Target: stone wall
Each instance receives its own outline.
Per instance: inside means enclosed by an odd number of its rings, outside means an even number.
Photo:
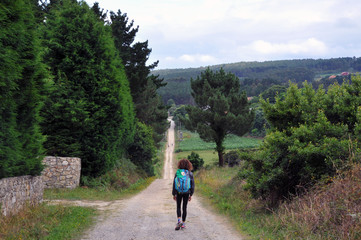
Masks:
[[[1,214],[5,216],[15,214],[23,208],[26,204],[35,205],[43,201],[43,193],[44,187],[41,175],[35,177],[31,176],[22,176],[20,177],[15,177],[0,179],[0,206]]]
[[[81,169],[81,158],[61,157],[55,157],[49,156],[44,158],[43,162],[45,166],[45,168],[42,173],[43,180],[45,188],[69,188],[71,189],[79,186]]]

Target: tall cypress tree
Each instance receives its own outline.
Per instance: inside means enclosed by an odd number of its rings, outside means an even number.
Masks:
[[[37,32],[33,10],[35,6],[31,0],[20,0],[12,1],[8,0],[0,2],[0,111],[0,178],[5,177],[23,175],[39,175],[42,169],[42,153],[43,155],[42,143],[44,139],[40,131],[39,124],[39,113],[42,102],[42,94],[44,74],[45,72],[39,57],[39,48]]]
[[[122,13],[119,9],[116,13],[110,11],[110,21],[105,20],[106,18],[106,12],[100,8],[99,4],[95,3],[92,8],[100,20],[104,22],[111,27],[115,45],[122,60],[124,65],[126,74],[129,81],[137,119],[149,126],[153,127],[153,138],[155,143],[159,143],[168,127],[167,117],[168,117],[167,108],[163,103],[157,91],[160,88],[166,85],[158,75],[151,74],[151,70],[158,66],[158,60],[150,65],[146,65],[152,50],[148,46],[148,41],[142,42],[134,42],[140,26],[134,27],[134,21],[130,21],[126,13]]]
[[[229,134],[233,134],[241,136],[249,131],[252,125],[254,117],[254,112],[250,110],[245,92],[241,93],[239,80],[233,73],[225,73],[223,69],[218,72],[214,72],[208,68],[208,69],[200,74],[195,80],[191,79],[192,95],[197,106],[187,106],[186,109],[189,115],[189,119],[184,119],[186,128],[193,131],[197,131],[203,140],[209,142],[215,142],[219,158],[219,166],[223,166],[224,161],[223,156],[224,148],[223,144],[225,137]]]
[[[82,174],[95,177],[113,168],[125,152],[128,144],[133,140],[135,124],[135,116],[128,83],[121,61],[114,46],[114,42],[109,28],[99,21],[94,13],[85,2],[78,2],[70,0],[63,0],[60,5],[51,8],[46,24],[46,36],[48,51],[45,57],[53,74],[53,87],[44,112],[45,119],[44,130],[49,137],[45,145],[49,154],[78,156],[82,158]]]

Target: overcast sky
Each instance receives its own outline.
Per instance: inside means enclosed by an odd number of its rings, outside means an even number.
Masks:
[[[157,69],[198,67],[232,62],[314,58],[361,57],[361,0],[355,0],[96,0],[85,0],[91,6],[98,1],[101,8],[115,12],[119,9],[123,13],[127,13],[130,20],[134,20],[134,24],[140,26],[136,41],[149,41],[149,46],[152,50],[149,64],[156,60],[160,61]]]

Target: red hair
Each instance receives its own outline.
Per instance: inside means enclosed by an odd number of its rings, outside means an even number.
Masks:
[[[187,159],[181,159],[178,163],[178,169],[185,169],[189,171],[192,171],[193,169],[192,163]]]

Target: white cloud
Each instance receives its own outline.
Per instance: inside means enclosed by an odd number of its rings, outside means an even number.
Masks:
[[[168,56],[164,58],[166,62],[166,64],[183,64],[185,63],[190,65],[188,66],[193,66],[210,65],[215,64],[217,60],[216,58],[210,55],[196,54],[190,55],[192,54],[183,54],[183,55],[176,57]]]
[[[267,41],[261,40],[256,41],[251,44],[251,48],[255,51],[264,54],[311,54],[309,55],[325,54],[327,51],[327,46],[321,41],[314,38],[310,38],[302,41],[294,41],[286,43],[272,43]]]
[[[114,11],[120,9],[123,13],[127,13],[130,20],[134,19],[134,26],[139,25],[139,30],[136,41],[142,41],[149,40],[149,47],[153,50],[150,57],[151,60],[160,60],[159,68],[192,67],[208,64],[217,64],[244,61],[285,59],[296,58],[323,58],[349,56],[353,55],[360,56],[361,28],[360,0],[218,0],[159,0],[155,1],[143,0],[97,0],[102,8]],[[85,0],[92,3],[96,0]]]
[[[199,54],[191,55],[185,54],[181,56],[178,59],[182,61],[194,63],[194,62],[207,63],[214,62],[215,60],[215,58],[209,55],[203,55]]]

